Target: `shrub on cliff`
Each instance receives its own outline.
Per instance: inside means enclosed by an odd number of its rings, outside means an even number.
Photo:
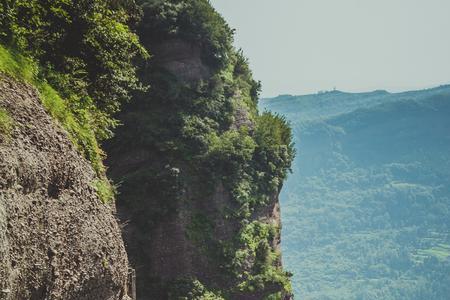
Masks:
[[[260,187],[266,192],[276,192],[286,178],[288,172],[292,161],[295,155],[295,150],[292,141],[292,136],[291,129],[285,118],[281,116],[272,114],[268,112],[263,112],[257,119],[255,131],[255,140],[258,146],[254,158],[255,163],[257,167],[264,175],[264,185]]]

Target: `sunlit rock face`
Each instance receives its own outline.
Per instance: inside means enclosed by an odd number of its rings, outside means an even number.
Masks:
[[[60,126],[49,116],[42,106],[37,92],[34,88],[0,74],[0,106],[9,113],[13,121],[12,133],[0,136],[0,299],[10,300],[41,299],[102,299],[121,300],[126,296],[127,288],[128,261],[117,221],[113,215],[113,207],[101,202],[93,186],[97,177],[88,162],[81,156]]]

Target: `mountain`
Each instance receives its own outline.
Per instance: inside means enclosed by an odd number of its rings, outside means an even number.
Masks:
[[[385,91],[365,93],[347,93],[336,91],[304,96],[283,96],[263,100],[260,107],[285,116],[293,128],[297,155],[291,174],[283,188],[281,196],[283,227],[283,248],[285,266],[294,273],[293,284],[297,296],[302,299],[447,299],[450,292],[450,154],[450,86],[442,86],[432,89],[392,94]]]
[[[280,246],[280,218],[278,197],[294,156],[291,130],[284,119],[270,113],[259,113],[257,106],[261,85],[254,78],[243,52],[233,47],[233,31],[207,0],[106,0],[54,1],[0,1],[0,300],[127,300],[131,299],[192,300],[288,300],[292,299],[291,274],[283,270]]]
[[[128,224],[124,229],[124,236],[131,263],[136,269],[138,299],[183,299],[189,295],[191,299],[290,299],[291,289],[289,274],[283,271],[281,264],[278,195],[293,156],[290,129],[281,118],[267,113],[259,114],[257,110],[259,83],[253,79],[246,58],[232,47],[232,30],[206,0],[196,1],[170,1],[166,2],[142,1],[143,17],[137,31],[146,50],[153,55],[150,61],[142,64],[138,71],[143,84],[151,88],[135,93],[131,102],[125,105],[117,117],[123,125],[116,132],[116,136],[105,144],[109,177],[119,183],[117,205],[120,219]]]

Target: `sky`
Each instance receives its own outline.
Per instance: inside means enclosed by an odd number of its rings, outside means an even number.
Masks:
[[[235,44],[237,48],[242,48],[249,59],[255,78],[262,81],[263,87],[262,97],[270,97],[282,94],[302,95],[335,88],[342,91],[355,92],[383,89],[393,92],[426,88],[450,83],[450,0],[209,0],[236,31]]]

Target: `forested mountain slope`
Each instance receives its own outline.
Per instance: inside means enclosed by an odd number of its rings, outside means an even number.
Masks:
[[[394,94],[381,91],[359,94],[352,94],[336,91],[306,96],[283,96],[261,102],[263,107],[286,116],[293,126],[297,155],[292,174],[284,186],[281,197],[282,204],[284,261],[287,268],[294,272],[293,288],[301,299],[447,299],[450,292],[450,145],[450,86],[443,86],[435,89]]]

